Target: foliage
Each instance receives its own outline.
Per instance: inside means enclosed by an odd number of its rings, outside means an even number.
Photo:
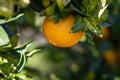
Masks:
[[[3,26],[8,23],[12,21],[14,21],[23,16],[25,14],[17,14],[17,16],[16,17],[12,17],[13,13],[12,10],[13,12],[13,7],[15,2],[16,2],[15,0],[12,2],[9,0],[2,0],[4,1],[0,1],[1,5],[0,3],[1,8],[0,13],[1,16],[0,23],[1,26],[0,25],[0,79],[3,80],[31,80],[33,79],[29,76],[25,74],[19,73],[23,68],[25,65],[27,58],[33,54],[40,51],[41,50],[37,50],[29,51],[28,50],[32,43],[32,41],[27,42],[22,45],[18,45],[19,39],[19,34],[15,34],[14,36],[10,37],[7,35],[10,33],[7,34],[3,27],[2,26]],[[9,9],[5,11],[4,8]],[[7,18],[2,18],[2,17],[6,17]]]
[[[31,45],[32,41],[30,41],[20,46],[17,46],[19,38],[19,35],[16,35],[12,37],[9,39],[7,34],[2,27],[1,25],[0,27],[0,42],[1,40],[0,44],[1,42],[0,47],[0,74],[4,77],[0,77],[1,80],[5,80],[8,79],[6,80],[10,79],[15,80],[13,79],[18,79],[20,80],[24,78],[24,79],[29,80],[32,78],[28,77],[27,76],[27,75],[20,74],[17,72],[20,72],[23,68],[26,62],[27,56],[30,56],[36,52],[40,51],[39,50],[35,50],[30,52],[27,51],[28,49]],[[25,76],[26,77],[21,77],[21,76]],[[14,74],[17,73],[19,74]]]
[[[120,48],[119,43],[120,36],[119,38],[120,31],[119,16],[115,17],[114,14],[118,14],[119,12],[119,1],[117,0],[111,2],[111,0],[1,0],[0,3],[0,79],[3,80],[41,80],[39,79],[46,80],[50,79],[53,80],[118,80],[120,79],[119,74],[120,67],[119,58],[120,56],[119,51],[120,53],[119,46]],[[80,43],[76,46],[72,48],[63,49],[51,46],[42,46],[44,55],[36,54],[32,58],[28,58],[33,54],[40,51],[40,49],[35,49],[35,48],[31,51],[29,51],[29,49],[32,45],[32,41],[27,42],[22,45],[19,44],[19,39],[20,35],[18,34],[13,34],[11,37],[10,34],[11,33],[15,32],[10,30],[10,31],[4,27],[4,26],[8,25],[8,29],[14,27],[15,31],[17,31],[15,27],[16,25],[23,26],[29,25],[30,26],[35,29],[36,32],[38,32],[40,27],[43,24],[39,21],[44,21],[43,17],[41,20],[41,16],[45,16],[57,23],[58,22],[63,18],[67,17],[69,14],[73,14],[76,20],[71,30],[71,33],[77,32],[81,30],[84,31],[85,35],[81,41],[85,41],[97,46],[91,46],[85,43]],[[114,52],[116,56],[115,62],[110,63],[106,59],[105,54],[104,56],[106,50],[111,50],[111,48],[114,55]],[[101,27],[105,27],[112,26],[108,23],[111,23],[113,27],[109,27],[111,31],[108,38],[99,40],[101,39],[97,37],[102,37],[103,35],[101,28]],[[26,65],[26,63],[28,59],[28,63]],[[107,9],[108,7],[109,11]],[[31,76],[28,75],[30,74]]]
[[[94,45],[93,42],[94,44],[93,38],[93,34],[98,35],[96,36],[102,37],[103,35],[101,29],[101,27],[106,26],[108,27],[109,25],[110,24],[105,22],[107,19],[108,14],[108,10],[106,10],[109,5],[111,2],[111,0],[43,0],[41,1],[39,0],[39,3],[35,3],[37,2],[35,0],[33,5],[31,2],[31,4],[32,8],[37,11],[40,12],[41,15],[44,15],[51,19],[55,22],[61,21],[59,20],[61,19],[68,16],[68,15],[72,13],[73,14],[74,14],[76,19],[75,24],[74,23],[72,30],[71,28],[71,32],[76,32],[81,30],[84,31],[86,37],[86,41],[87,41],[93,45]],[[40,8],[39,10],[37,5],[36,7],[36,5],[40,4],[40,3],[44,3],[39,6]]]

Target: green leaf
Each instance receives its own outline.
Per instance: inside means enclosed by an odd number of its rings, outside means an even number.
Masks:
[[[83,22],[78,26],[75,27],[77,28],[72,29],[72,32],[77,32],[84,29],[86,25],[86,24],[87,23]]]
[[[55,0],[60,11],[61,11],[61,13],[64,8],[71,0]]]
[[[0,19],[0,24],[4,24],[15,20],[19,18],[25,14],[20,14],[15,17],[6,19]]]
[[[54,13],[54,11],[56,6],[57,5],[53,4],[51,5],[47,8],[45,10],[46,16],[49,17],[53,15]]]
[[[8,44],[1,46],[0,47],[0,51],[3,52],[9,52],[9,51],[11,48],[11,44],[8,43]]]
[[[9,43],[9,39],[7,34],[2,27],[1,25],[0,28],[0,46],[3,46],[8,44]]]
[[[27,42],[21,46],[17,47],[14,48],[15,51],[16,49],[16,53],[17,51],[20,55],[20,59],[16,70],[14,71],[16,72],[20,72],[23,68],[26,62],[26,55],[25,54],[30,46],[31,46],[32,42],[33,41],[29,41]]]
[[[110,27],[108,26],[112,25],[106,22],[101,22],[99,25],[102,27]]]
[[[26,56],[31,56],[36,53],[41,51],[41,49],[37,49],[39,50],[33,50],[28,53],[26,53]]]
[[[46,8],[50,5],[50,1],[52,0],[42,0],[42,3],[45,8]]]
[[[80,15],[86,17],[84,16],[88,16],[87,15],[83,13],[76,7],[72,4],[70,4],[70,8],[74,11],[80,14]]]
[[[71,30],[71,32],[79,32],[77,31],[83,30],[83,29],[86,25],[86,23],[84,22],[82,22],[82,17],[79,16],[76,20]]]
[[[26,62],[26,58],[25,54],[21,54],[19,62],[15,71],[15,73],[20,72],[23,68]]]
[[[96,11],[96,8],[98,4],[98,0],[89,0],[88,3],[86,1],[87,5],[86,4],[87,8],[87,12],[88,12],[92,13],[93,16],[93,13],[92,12]]]
[[[35,11],[39,12],[44,9],[43,5],[42,4],[42,0],[30,0],[30,7]]]
[[[98,18],[102,17],[101,16],[107,8],[109,4],[106,5],[106,6],[101,9],[100,10],[98,13]]]
[[[108,10],[105,10],[107,11],[103,11],[105,12],[101,15],[100,20],[102,21],[106,21],[108,17]]]
[[[24,15],[23,20],[25,19],[26,20],[22,22],[27,22],[30,26],[35,26],[35,13],[32,9],[28,8],[28,9],[24,11]],[[24,24],[26,23],[22,23]],[[21,19],[22,19],[22,18],[21,17]],[[18,19],[18,21],[19,21],[19,20]]]
[[[54,13],[53,17],[54,15],[53,20],[55,23],[59,22],[62,17],[62,16],[59,10],[58,9],[57,7],[54,12]]]
[[[10,38],[10,45],[11,43],[12,47],[16,47],[18,43],[19,39],[19,36],[21,35],[17,34],[16,35]]]
[[[92,33],[89,32],[85,34],[87,39],[87,42],[93,46],[95,46],[95,43],[94,42]]]
[[[86,19],[83,20],[88,24],[86,24],[89,30],[93,33],[100,37],[104,36],[103,35],[101,30],[99,26],[100,25],[97,25],[93,20],[93,22]]]
[[[28,48],[31,46],[32,42],[33,41],[29,41],[24,44],[20,46],[18,46],[14,48],[17,52],[21,54],[25,54],[26,51],[27,53]]]
[[[5,64],[2,64],[1,63],[0,68],[5,75],[9,75],[10,71],[11,73],[12,68],[11,64],[12,65],[11,63],[3,63]]]
[[[80,38],[80,42],[85,42],[86,40],[86,35],[83,35],[81,39]]]

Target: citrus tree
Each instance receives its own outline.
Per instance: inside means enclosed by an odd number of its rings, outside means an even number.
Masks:
[[[103,37],[102,31],[101,28],[102,27],[104,26],[105,27],[109,26],[109,24],[105,22],[107,18],[108,14],[108,10],[106,10],[111,1],[112,0],[103,0],[99,1],[95,0],[91,1],[87,0],[82,1],[78,0],[72,0],[74,1],[68,0],[62,0],[60,1],[56,0],[50,1],[52,0],[44,0],[42,1],[43,5],[41,8],[40,12],[41,14],[47,16],[45,17],[49,18],[45,20],[45,24],[43,24],[43,32],[45,32],[45,36],[48,38],[49,42],[57,45],[57,40],[57,39],[62,38],[60,39],[64,41],[58,41],[59,42],[61,42],[58,45],[60,44],[66,45],[61,47],[66,47],[68,46],[65,44],[65,42],[69,42],[67,43],[70,44],[69,41],[65,40],[64,40],[63,36],[64,37],[69,37],[67,39],[69,39],[73,38],[73,43],[74,45],[76,41],[75,36],[70,38],[68,35],[69,34],[73,34],[79,31],[82,31],[83,33],[79,34],[78,33],[79,37],[79,41],[82,36],[81,37],[80,35],[83,35],[84,34],[84,39],[86,36],[86,40],[93,45],[94,45],[93,38],[93,34],[99,37]],[[54,28],[51,27],[55,26],[58,27],[58,30],[59,30],[59,26],[64,29],[67,33],[69,33],[67,34],[66,35],[62,29],[62,31],[57,31],[59,33],[56,33],[56,31]],[[68,23],[63,19],[67,17],[68,17],[71,20],[74,20],[72,21],[67,20],[68,22]],[[71,26],[68,31],[64,28],[68,27]],[[71,15],[70,14],[74,17],[74,19],[67,16]],[[46,29],[47,27],[47,23],[49,28],[50,26],[50,29]],[[54,22],[49,21],[48,19],[49,19],[53,21]],[[50,39],[49,35],[52,36]],[[66,25],[65,26],[65,27],[62,26]],[[62,34],[62,37],[59,37],[61,36]],[[57,35],[58,37],[58,38],[56,37]],[[70,46],[69,44],[68,47]],[[50,34],[49,32],[50,30]],[[55,33],[55,37],[54,35]],[[54,25],[55,24],[57,25]],[[63,24],[65,25],[62,25]],[[55,31],[52,31],[53,30]],[[54,38],[56,39],[53,39]]]
[[[18,32],[10,32],[8,27],[12,25],[13,26],[19,23],[24,22],[24,20],[22,21],[22,17],[27,18],[25,17],[30,17],[27,20],[33,27],[35,25],[33,21],[30,19],[34,19],[32,11],[28,11],[32,9],[34,13],[35,12],[39,14],[39,17],[44,16],[46,17],[43,19],[42,29],[43,35],[47,38],[48,42],[57,47],[68,48],[66,47],[71,47],[75,45],[80,42],[84,42],[88,43],[93,46],[98,45],[94,43],[94,39],[98,38],[99,39],[104,39],[108,38],[109,33],[106,27],[111,26],[109,25],[111,24],[107,23],[108,15],[109,11],[108,13],[107,7],[111,4],[111,0],[1,0],[0,3],[0,79],[3,80],[32,80],[32,79],[29,75],[22,73],[20,73],[21,71],[24,67],[28,58],[33,54],[40,51],[40,49],[28,51],[30,50],[28,50],[31,45],[32,41],[31,40],[22,45],[19,45],[19,34],[20,33],[16,34]],[[114,63],[113,61],[116,61],[115,56],[111,57],[107,56],[106,58],[106,54],[104,55],[103,55],[108,62],[109,64]],[[111,56],[114,53],[113,49],[112,52],[106,51],[106,53],[110,53]],[[27,10],[29,13],[29,15],[27,15]],[[17,31],[16,27],[14,31]]]

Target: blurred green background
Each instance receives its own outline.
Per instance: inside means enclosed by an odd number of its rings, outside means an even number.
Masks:
[[[68,48],[63,48],[55,47],[48,43],[43,34],[42,33],[42,24],[44,20],[45,17],[41,16],[40,15],[39,13],[34,11],[34,7],[28,6],[29,5],[29,0],[18,0],[20,1],[24,1],[17,3],[23,8],[19,11],[25,15],[16,21],[9,23],[9,28],[7,24],[5,26],[9,29],[8,32],[9,36],[11,36],[17,33],[20,33],[20,40],[19,44],[23,43],[26,41],[30,40],[34,40],[34,42],[32,46],[31,45],[31,49],[41,49],[41,52],[35,54],[27,60],[27,63],[22,73],[26,73],[34,78],[34,80],[120,80],[120,0],[113,0],[109,7],[108,6],[109,14],[107,22],[111,24],[111,26],[105,29],[104,38],[100,39],[100,38],[95,37],[95,42],[96,46],[92,46],[88,44],[85,42],[80,42],[76,45],[72,47]],[[4,16],[3,17],[7,15],[8,17],[14,14],[17,14],[17,10],[19,10],[18,6],[14,11],[13,7],[16,2],[15,0],[0,0],[0,16]],[[7,10],[8,6],[10,10]],[[20,3],[24,3],[25,4],[20,4]],[[6,8],[6,11],[4,11],[5,9]],[[7,12],[8,14],[5,13]]]

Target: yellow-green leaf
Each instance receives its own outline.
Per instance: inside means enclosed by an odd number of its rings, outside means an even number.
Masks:
[[[106,6],[101,9],[100,10],[98,14],[98,18],[100,18],[104,11],[105,11],[109,4],[106,5]]]
[[[8,44],[9,43],[9,39],[7,34],[3,28],[2,27],[1,25],[0,27],[0,46],[3,46]]]

